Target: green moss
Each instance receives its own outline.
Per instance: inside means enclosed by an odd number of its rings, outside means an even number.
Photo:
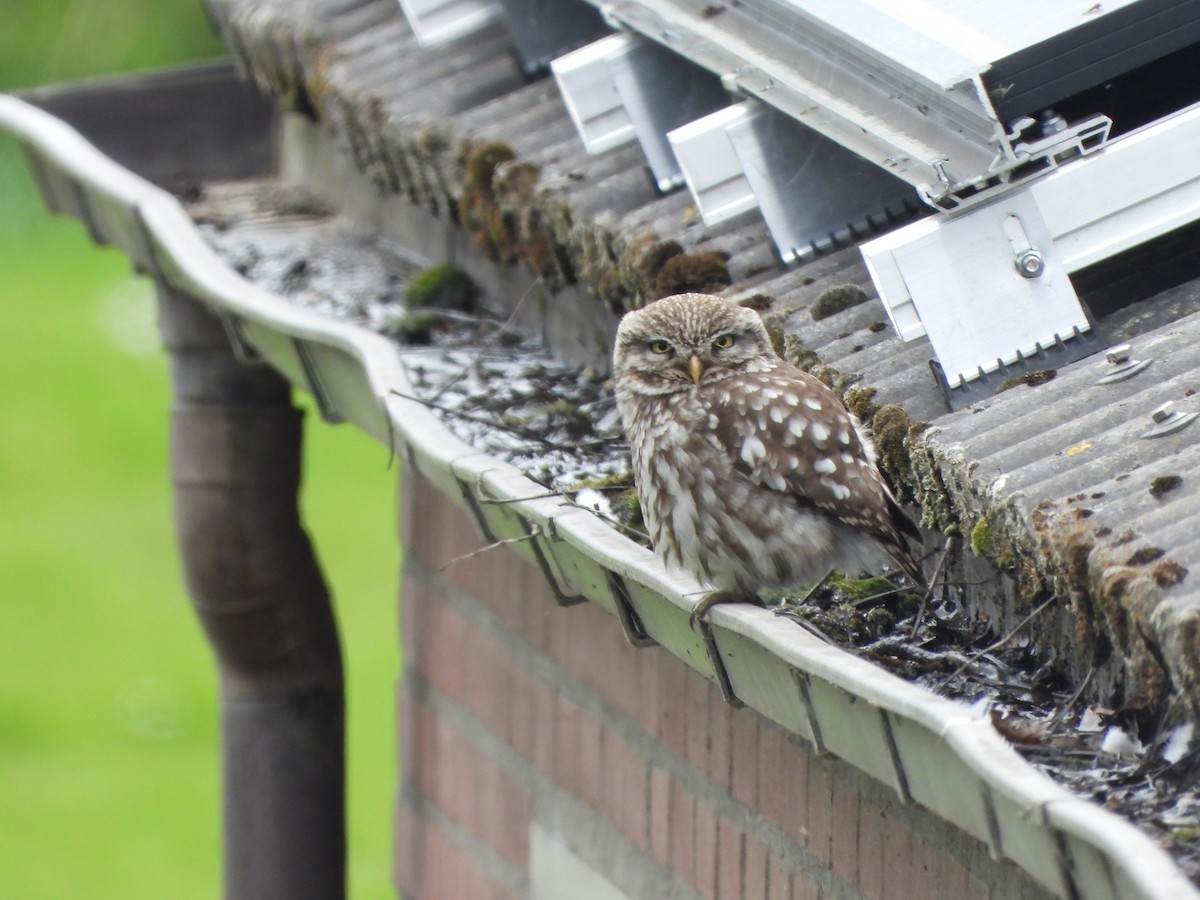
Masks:
[[[1151,483],[1149,489],[1151,496],[1157,499],[1181,486],[1183,480],[1181,476],[1172,474],[1155,478]]]
[[[783,335],[781,357],[792,364],[805,371],[809,371],[821,362],[816,352],[804,346],[797,335],[789,332]]]
[[[977,556],[990,557],[993,551],[993,539],[991,529],[986,517],[980,517],[972,528],[970,536],[970,544],[973,551]]]
[[[409,309],[420,308],[448,309],[466,311],[472,309],[479,293],[478,288],[467,273],[449,262],[429,267],[418,273],[408,282],[405,293],[405,304]]]
[[[882,406],[873,400],[877,393],[876,389],[872,387],[854,387],[847,391],[844,400],[849,411],[857,417],[860,422],[871,423]]]
[[[711,293],[719,291],[733,283],[727,264],[728,255],[718,251],[702,251],[691,253],[683,253],[672,256],[664,262],[655,280],[655,298],[660,298],[688,292]]]
[[[881,576],[876,576],[858,579],[849,577],[839,574],[834,574],[828,581],[829,586],[837,591],[845,602],[851,603],[894,590],[895,587],[890,580]]]
[[[776,298],[770,295],[760,293],[756,293],[738,301],[738,305],[748,308],[760,313],[763,313],[771,309],[776,304]]]
[[[516,158],[516,153],[509,144],[502,142],[491,142],[473,146],[468,152],[465,161],[465,184],[469,192],[487,195],[491,194],[498,166]]]
[[[1046,383],[1054,379],[1057,375],[1057,371],[1052,369],[1033,371],[1032,372],[1011,378],[1003,382],[997,390],[997,394],[1018,386],[1023,385],[1030,387],[1035,387]]]
[[[814,321],[819,321],[840,312],[866,302],[870,298],[859,286],[847,284],[831,287],[820,294],[812,305],[810,312]]]

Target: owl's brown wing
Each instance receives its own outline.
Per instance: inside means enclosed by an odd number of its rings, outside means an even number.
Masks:
[[[871,533],[915,580],[923,584],[920,567],[910,555],[905,537],[921,540],[919,531],[893,498],[878,469],[859,436],[854,421],[838,397],[816,378],[784,363],[769,372],[745,373],[720,385],[712,435],[729,455],[734,468],[762,487],[791,495],[801,504],[810,504],[833,517]]]

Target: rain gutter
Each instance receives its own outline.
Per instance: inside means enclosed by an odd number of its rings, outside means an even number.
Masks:
[[[0,95],[0,125],[23,143],[50,207],[87,221],[97,240],[118,246],[170,296],[180,298],[235,337],[234,348],[315,395],[325,416],[351,422],[398,453],[409,466],[473,516],[489,539],[535,536],[511,547],[541,568],[564,603],[582,597],[612,613],[635,645],[657,644],[724,688],[728,701],[751,707],[796,734],[893,788],[903,801],[920,804],[986,844],[995,857],[1009,859],[1058,896],[1073,898],[1200,898],[1200,893],[1151,838],[1126,821],[1066,791],[1026,763],[990,726],[959,703],[936,697],[763,611],[742,605],[717,607],[704,636],[690,628],[687,619],[699,586],[678,572],[667,572],[651,552],[628,540],[588,511],[562,505],[510,464],[477,451],[453,436],[427,408],[403,397],[412,393],[395,343],[372,332],[301,309],[243,279],[209,248],[175,197],[107,157],[65,122],[24,100]],[[336,647],[335,625],[318,602],[309,605],[309,625],[325,630]],[[257,634],[209,629],[218,653]],[[242,757],[226,756],[226,785],[245,779]],[[281,865],[314,851],[293,846]],[[308,754],[311,749],[296,741],[286,752]],[[314,669],[331,663],[327,655]]]

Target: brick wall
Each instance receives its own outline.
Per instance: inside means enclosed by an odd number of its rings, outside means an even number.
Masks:
[[[592,604],[558,607],[539,570],[503,547],[451,562],[482,543],[468,517],[410,471],[402,499],[406,568],[401,599],[406,671],[398,693],[402,781],[397,807],[395,879],[407,900],[446,898],[869,898],[986,898],[1043,896],[1019,870],[990,859],[977,841],[920,809],[902,805],[895,793],[832,757],[815,757],[809,746],[751,710],[728,707],[715,686],[657,646],[637,648],[626,642],[617,621]]]

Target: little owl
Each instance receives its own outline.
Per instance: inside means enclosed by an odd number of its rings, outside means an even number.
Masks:
[[[759,589],[789,587],[819,579],[833,569],[854,574],[877,567],[887,553],[920,587],[926,584],[919,563],[909,550],[908,539],[920,540],[920,533],[892,496],[875,463],[872,443],[838,397],[818,380],[776,355],[758,313],[717,297],[692,293],[665,298],[622,318],[616,339],[614,366],[617,402],[631,450],[643,514],[655,549],[666,561],[683,567],[715,590],[697,604],[692,617],[702,617],[716,602],[754,601]]]

